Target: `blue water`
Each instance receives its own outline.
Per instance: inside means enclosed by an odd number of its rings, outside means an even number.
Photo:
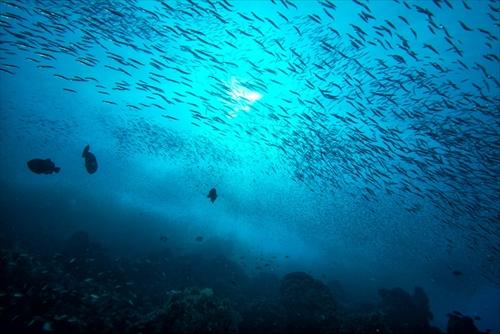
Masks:
[[[429,296],[434,326],[446,329],[447,313],[457,310],[464,314],[481,317],[476,326],[500,332],[500,226],[499,141],[500,82],[499,3],[495,1],[296,1],[56,1],[1,1],[0,88],[0,149],[2,196],[2,233],[9,246],[41,253],[80,229],[105,246],[114,256],[133,257],[167,247],[179,253],[219,251],[240,264],[249,277],[263,271],[281,276],[292,271],[304,271],[326,282],[338,280],[352,302],[376,300],[378,289],[397,287],[410,291],[421,285]],[[31,172],[25,163],[32,158],[50,158],[62,171],[42,176]],[[88,175],[81,153],[87,143],[98,159],[99,170]],[[219,196],[213,204],[206,196],[214,186]],[[159,237],[168,236],[168,247]]]

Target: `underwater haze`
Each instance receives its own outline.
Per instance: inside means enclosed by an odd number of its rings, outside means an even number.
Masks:
[[[0,0],[0,256],[0,332],[5,333],[470,333],[500,332],[500,2],[492,0],[369,0],[266,0],[244,1],[218,0]]]

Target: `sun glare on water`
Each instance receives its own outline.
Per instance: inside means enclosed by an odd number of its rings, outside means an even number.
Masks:
[[[231,97],[233,102],[233,106],[232,110],[228,113],[227,118],[235,118],[240,111],[249,112],[251,108],[251,105],[262,98],[261,94],[255,91],[253,91],[243,86],[237,79],[233,77],[229,84],[229,94]]]

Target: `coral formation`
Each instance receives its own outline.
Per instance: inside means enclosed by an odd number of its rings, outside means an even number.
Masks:
[[[336,314],[336,304],[330,291],[324,283],[303,272],[292,272],[283,277],[280,288],[281,301],[285,309],[287,323],[286,328],[288,333],[325,333],[335,330],[337,325]]]
[[[207,333],[218,334],[224,334],[237,333],[240,319],[239,314],[233,310],[228,300],[218,298],[210,288],[199,289],[195,288],[190,288],[181,292],[177,291],[171,292],[167,302],[165,313],[162,319],[163,333],[194,334],[203,334]]]
[[[379,294],[381,298],[381,310],[384,315],[384,322],[396,333],[421,334],[430,333],[431,327],[429,322],[432,318],[432,314],[429,309],[429,303],[426,295],[422,288],[416,286],[413,296],[400,288],[388,289],[380,289]]]
[[[3,333],[36,333],[49,331],[53,333],[141,333],[145,334],[236,333],[244,334],[257,333],[283,334],[287,333],[356,334],[370,333],[435,334],[444,333],[429,324],[432,317],[428,298],[423,289],[416,287],[412,295],[400,288],[380,289],[378,303],[353,303],[346,292],[342,292],[342,303],[338,302],[330,290],[323,282],[303,272],[291,272],[281,279],[270,271],[247,277],[241,267],[222,256],[175,256],[170,252],[164,251],[136,259],[111,259],[98,244],[91,242],[86,232],[77,232],[64,243],[59,252],[46,256],[19,249],[8,248],[0,250],[0,327]],[[449,317],[447,334],[485,334],[477,329],[473,319],[455,311]],[[219,276],[214,273],[201,277],[210,268],[220,268]],[[335,282],[336,290],[342,291],[341,283]]]

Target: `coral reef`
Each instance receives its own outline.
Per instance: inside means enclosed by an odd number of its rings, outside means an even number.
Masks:
[[[192,287],[181,292],[175,291],[171,292],[167,302],[165,313],[162,319],[162,323],[163,333],[194,334],[203,334],[207,333],[218,334],[224,334],[237,333],[240,317],[238,313],[233,310],[228,300],[218,298],[210,288],[198,289]]]
[[[447,334],[487,334],[487,332],[483,332],[478,330],[474,323],[474,320],[470,317],[459,314],[455,312],[452,314],[448,314]]]
[[[427,297],[422,288],[416,287],[413,296],[400,288],[388,289],[380,289],[379,294],[381,298],[381,309],[384,315],[384,321],[394,333],[421,334],[430,333],[431,327],[429,322],[432,318],[432,314],[429,309],[429,302]]]
[[[256,298],[256,299],[249,301],[241,313],[242,317],[242,321],[239,327],[239,334],[246,334],[263,333],[274,334],[286,334],[286,322],[285,311],[282,305],[275,301],[265,298]]]
[[[336,309],[336,304],[330,291],[324,283],[303,272],[292,272],[283,277],[280,288],[281,301],[285,309],[287,326],[286,327],[287,333],[327,333],[335,330],[337,326],[337,320],[335,315]]]
[[[393,333],[391,329],[385,321],[381,313],[377,312],[371,312],[369,313],[355,313],[357,314],[344,313],[341,319],[340,329],[339,329],[338,333],[360,334],[371,333]]]
[[[0,327],[3,333],[140,333],[144,334],[237,333],[243,334],[258,333],[281,334],[289,333],[360,334],[366,333],[431,334],[444,333],[430,325],[431,315],[428,298],[423,289],[418,287],[410,294],[400,288],[380,289],[380,301],[356,303],[351,301],[338,281],[333,285],[343,301],[339,303],[325,283],[303,272],[292,272],[281,278],[270,272],[261,272],[254,276],[246,276],[241,267],[222,256],[174,255],[166,250],[135,259],[110,258],[99,244],[91,242],[86,232],[77,232],[66,241],[58,252],[48,256],[17,248],[4,248],[0,250]],[[485,334],[476,328],[473,319],[455,311],[449,317],[447,334]]]

